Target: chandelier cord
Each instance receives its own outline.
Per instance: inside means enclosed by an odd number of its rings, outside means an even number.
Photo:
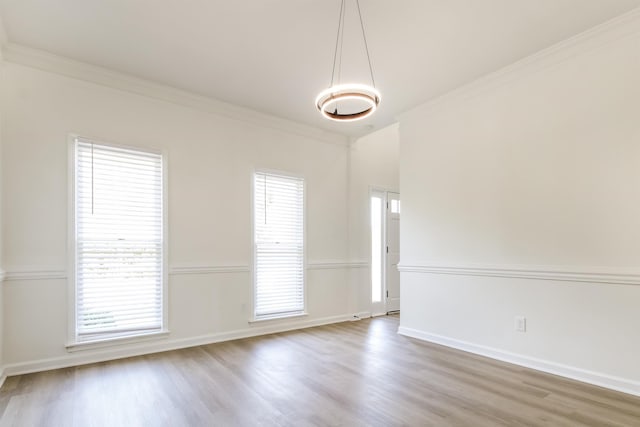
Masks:
[[[341,30],[344,31],[344,18],[345,0],[342,0],[341,5],[340,13],[339,17],[338,28],[336,39],[333,64],[332,71],[331,82],[330,86],[334,86],[334,78],[336,67],[336,63],[338,50],[338,46],[340,42],[341,38]],[[341,49],[340,62],[341,64],[342,58],[342,47]],[[342,41],[344,39],[342,36]]]
[[[347,0],[341,0],[337,32],[334,53],[330,87],[320,92],[315,101],[316,106],[323,116],[331,120],[347,122],[366,118],[376,111],[380,102],[380,93],[375,87],[375,80],[359,0],[355,0],[369,69],[372,86],[354,83],[346,84],[340,84],[342,77],[342,65],[344,53],[344,46]],[[350,108],[343,112],[338,112],[338,107],[343,105],[343,101],[347,101]],[[363,104],[363,108],[356,108],[357,103]],[[336,78],[339,84],[336,85]]]
[[[342,32],[340,40],[340,51],[338,65],[338,70],[337,81],[338,85],[342,81],[341,76],[343,57],[344,47],[344,41],[345,35],[344,37],[345,26],[346,6],[346,2],[345,4],[344,11],[343,10],[342,17]]]
[[[370,57],[365,31],[362,17],[359,2],[359,0],[356,0],[356,3],[358,11],[361,27],[364,42],[365,46],[370,73],[371,78],[373,87],[375,88],[375,83],[371,62]]]

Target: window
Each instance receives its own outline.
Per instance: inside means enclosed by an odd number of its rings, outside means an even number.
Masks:
[[[163,161],[160,153],[113,146],[75,138],[75,169],[74,184],[75,206],[75,341],[80,342],[158,332],[163,330]]]
[[[305,309],[304,298],[304,183],[303,179],[264,173],[256,173],[254,177],[254,219],[255,283],[254,314],[256,319],[272,318],[303,314]]]
[[[384,228],[383,227],[383,207],[384,193],[376,191],[374,191],[371,197],[371,213],[370,217],[371,233],[371,291],[372,303],[378,303],[382,301],[383,249]]]
[[[390,202],[391,209],[391,213],[395,214],[399,214],[400,212],[400,200],[396,199],[391,199]]]

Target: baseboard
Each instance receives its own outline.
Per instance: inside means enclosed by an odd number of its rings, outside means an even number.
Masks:
[[[349,320],[357,320],[366,319],[372,317],[371,312],[364,311],[362,312],[354,313],[352,318]]]
[[[0,367],[0,389],[1,389],[4,383],[7,378],[7,374],[6,376],[4,367]]]
[[[4,365],[3,377],[24,374],[119,359],[203,345],[232,340],[252,337],[342,322],[351,320],[351,316],[347,315],[335,316],[297,321],[282,322],[265,326],[250,326],[244,329],[185,338],[154,341],[125,345],[116,345],[112,347],[77,353],[70,353],[65,356],[36,360]]]
[[[498,360],[541,371],[568,378],[590,384],[633,395],[640,396],[640,382],[630,380],[601,373],[586,370],[549,361],[509,352],[456,339],[401,326],[397,329],[399,334],[472,353]]]

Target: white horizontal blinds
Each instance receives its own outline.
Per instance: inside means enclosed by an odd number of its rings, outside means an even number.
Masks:
[[[156,331],[162,329],[163,217],[162,158],[160,154],[105,145],[76,139],[76,332],[78,341]]]
[[[255,299],[255,317],[275,317],[304,312],[304,215],[303,211],[304,199],[304,184],[303,179],[256,172],[254,185],[255,195],[255,205],[254,222],[256,278]]]

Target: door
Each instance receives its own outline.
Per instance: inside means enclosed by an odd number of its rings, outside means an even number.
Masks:
[[[385,267],[386,275],[386,313],[398,312],[400,309],[400,275],[398,270],[398,266],[400,254],[400,238],[399,234],[400,230],[400,194],[387,191],[386,222],[386,263]]]

